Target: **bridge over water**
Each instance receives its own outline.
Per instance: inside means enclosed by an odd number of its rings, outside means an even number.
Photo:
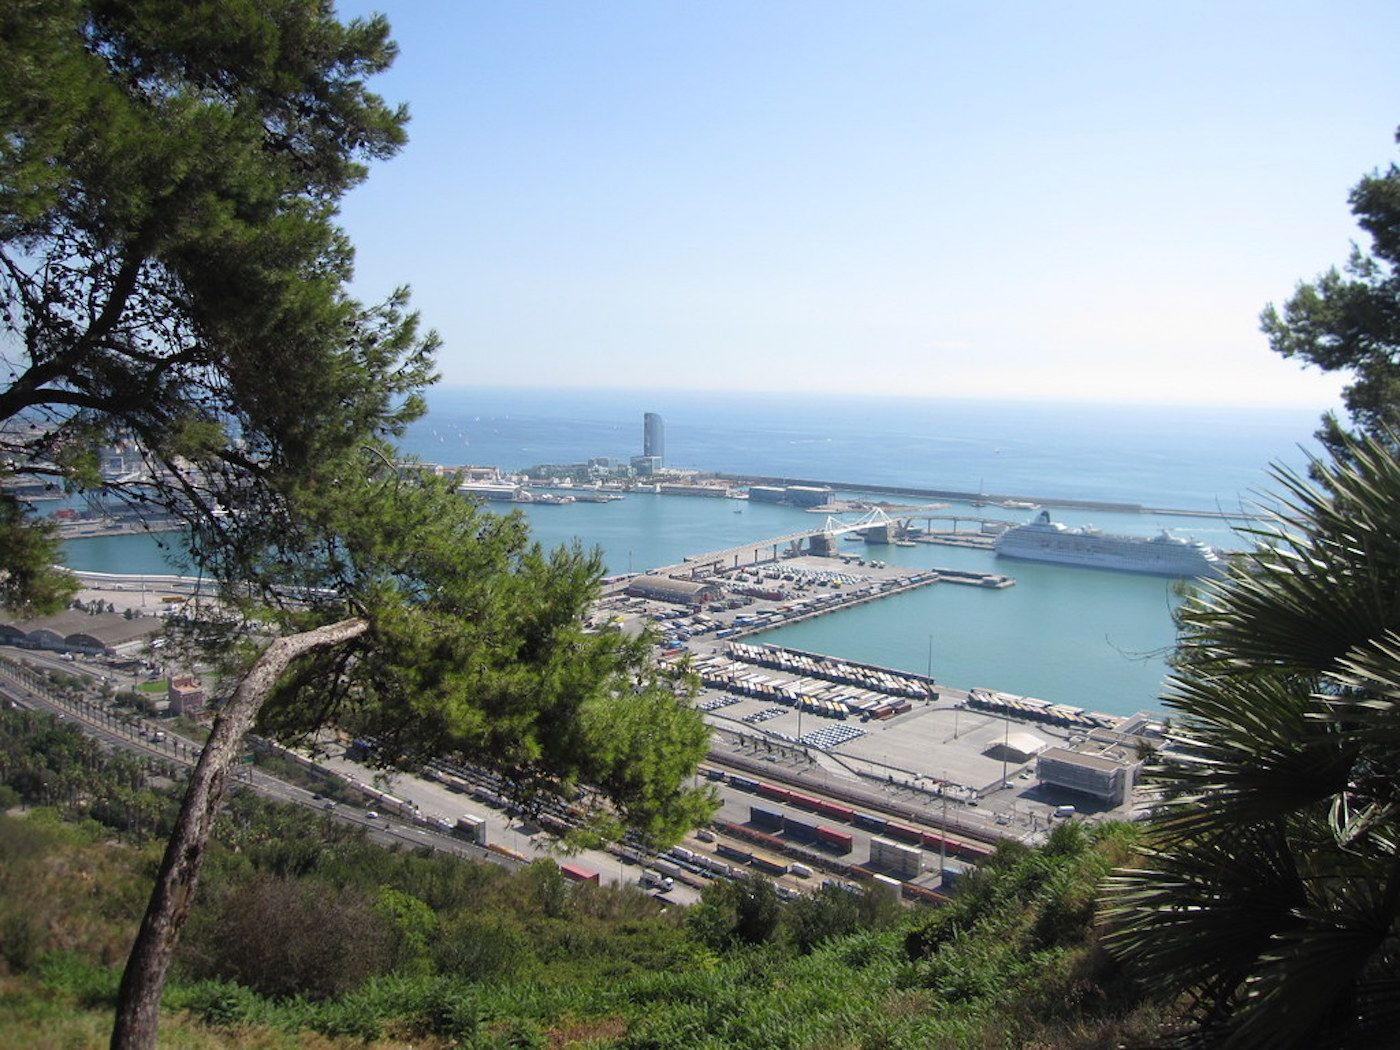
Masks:
[[[817,554],[832,554],[836,549],[836,541],[841,536],[853,533],[860,533],[876,542],[889,543],[911,521],[913,516],[893,518],[882,509],[876,508],[854,521],[845,521],[829,515],[822,526],[700,554],[687,555],[682,564],[658,568],[653,572],[673,575],[679,571],[687,571],[693,576],[720,570],[777,560],[781,553],[799,554],[805,552]]]

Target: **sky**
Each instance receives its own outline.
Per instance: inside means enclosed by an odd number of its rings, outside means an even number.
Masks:
[[[356,294],[373,300],[406,283],[423,318],[445,341],[438,363],[445,383],[482,386],[652,388],[1332,406],[1343,381],[1274,356],[1257,328],[1260,309],[1346,257],[1357,231],[1346,196],[1361,175],[1392,163],[1400,114],[1400,4],[1389,2],[878,2],[477,0],[338,2],[342,19],[381,12],[389,18],[401,55],[371,87],[410,110],[409,145],[346,198],[341,218],[357,248]]]

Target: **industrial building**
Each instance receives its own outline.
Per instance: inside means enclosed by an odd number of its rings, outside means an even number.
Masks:
[[[520,486],[511,482],[499,482],[482,481],[478,482],[465,482],[459,485],[456,490],[459,495],[479,498],[484,500],[496,502],[514,502],[520,498],[522,491]]]
[[[138,615],[130,618],[120,613],[91,614],[77,610],[68,610],[56,615],[28,620],[3,620],[4,612],[0,610],[0,643],[19,647],[67,652],[82,652],[92,654],[114,654],[134,646],[164,628],[164,620],[156,616]]]
[[[656,575],[642,575],[631,581],[626,588],[626,593],[631,596],[689,605],[699,605],[718,600],[721,592],[716,585]]]
[[[827,486],[812,486],[795,485],[785,487],[786,499],[795,506],[804,507],[820,506],[830,502],[833,496],[833,490]]]
[[[1037,760],[1037,776],[1042,783],[1087,795],[1114,806],[1123,805],[1127,800],[1140,762],[1128,761],[1125,755],[1103,752],[1078,751],[1054,746],[1041,752]]]
[[[785,488],[777,486],[749,485],[748,490],[749,500],[756,502],[779,503],[786,502],[786,492]]]

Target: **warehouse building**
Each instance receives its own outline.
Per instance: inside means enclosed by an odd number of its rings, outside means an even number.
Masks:
[[[642,575],[630,582],[625,591],[630,596],[688,605],[700,605],[718,600],[720,596],[720,589],[714,584],[674,579],[670,577],[657,575]]]

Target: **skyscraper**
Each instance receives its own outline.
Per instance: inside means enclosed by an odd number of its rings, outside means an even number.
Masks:
[[[664,465],[664,422],[661,416],[656,413],[649,412],[644,414],[644,428],[643,455],[649,457],[655,457],[658,465]]]

